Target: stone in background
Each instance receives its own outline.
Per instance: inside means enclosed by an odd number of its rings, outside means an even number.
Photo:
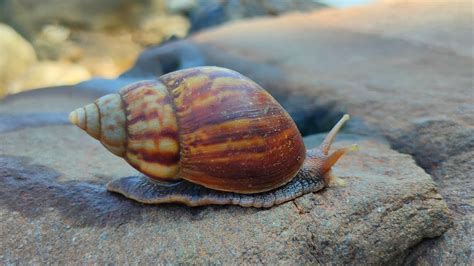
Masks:
[[[366,128],[358,127],[358,132],[375,132],[388,138],[393,148],[400,152],[412,155],[416,162],[437,182],[440,193],[447,202],[454,216],[454,226],[440,237],[423,241],[406,253],[407,257],[399,256],[393,262],[397,263],[434,265],[472,264],[473,254],[474,173],[473,168],[474,130],[473,41],[472,2],[465,0],[450,1],[388,0],[365,6],[343,9],[327,9],[307,15],[294,14],[272,20],[263,19],[231,25],[197,35],[192,39],[206,54],[206,63],[229,67],[249,75],[262,84],[282,101],[291,107],[291,98],[302,94],[307,100],[306,109],[300,109],[297,113],[303,116],[311,109],[311,105],[328,106],[334,110],[347,112],[361,118]]]
[[[210,27],[219,25],[225,22],[260,16],[276,16],[291,11],[309,12],[315,9],[327,7],[326,5],[321,3],[321,1],[309,0],[229,0],[225,1],[221,0],[195,0],[193,1],[177,1],[180,2],[186,2],[191,8],[186,9],[192,26],[191,31],[198,31]],[[168,0],[168,3],[173,3],[173,0]]]
[[[36,54],[31,44],[24,39],[9,26],[0,23],[0,52],[0,98],[5,95],[22,91],[26,88],[32,88],[59,85],[68,85],[77,83],[91,78],[89,71],[85,68],[77,64],[65,62],[38,61]]]
[[[0,24],[0,75],[0,97],[4,95],[7,91],[5,88],[7,84],[23,73],[31,64],[37,63],[37,58],[34,50],[30,43],[29,43],[9,26],[4,24]]]
[[[30,42],[36,51],[37,59],[44,63],[26,71],[17,72],[16,81],[11,78],[9,83],[3,82],[0,97],[5,94],[34,88],[75,83],[88,79],[92,76],[97,76],[111,78],[115,77],[130,67],[137,56],[144,47],[158,44],[163,41],[174,36],[185,37],[190,26],[186,18],[179,14],[168,14],[164,5],[164,1],[125,1],[117,0],[95,1],[59,1],[55,0],[39,1],[30,1],[26,0],[14,1],[0,1],[0,20],[5,22],[12,26]],[[33,80],[29,78],[29,74],[37,74]],[[9,71],[8,69],[0,68],[0,73]],[[56,61],[57,65],[53,66]]]
[[[24,0],[2,0],[0,4],[0,20],[10,25],[27,39],[33,46],[40,61],[48,61],[47,66],[37,66],[29,72],[52,71],[54,73],[43,73],[47,78],[20,80],[28,77],[25,71],[12,84],[3,82],[0,96],[28,89],[82,81],[92,76],[114,78],[131,67],[141,50],[147,47],[159,44],[172,38],[184,38],[189,32],[220,24],[232,20],[268,15],[278,15],[288,11],[306,11],[323,6],[316,1],[296,0],[287,1],[275,0],[250,1],[246,0],[213,0],[209,1],[193,0],[142,0],[136,1],[114,0],[97,1],[89,0],[46,0],[42,1]],[[61,68],[68,68],[68,71],[54,71]],[[10,71],[0,67],[0,73]],[[53,67],[54,62],[58,62],[57,66]]]

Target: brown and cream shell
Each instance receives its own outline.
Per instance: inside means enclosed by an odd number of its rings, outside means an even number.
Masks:
[[[70,114],[70,120],[100,142],[114,154],[123,158],[136,169],[152,179],[171,182],[182,179],[216,190],[240,193],[256,193],[271,190],[289,182],[299,171],[305,159],[306,151],[300,134],[295,124],[288,114],[272,96],[254,82],[238,73],[227,69],[215,67],[200,67],[173,72],[162,76],[155,80],[137,82],[121,89],[117,94],[109,94],[82,108],[77,109]]]

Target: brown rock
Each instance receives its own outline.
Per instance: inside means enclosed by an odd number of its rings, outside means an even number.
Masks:
[[[0,23],[0,45],[0,98],[4,95],[11,92],[6,85],[23,73],[29,66],[37,61],[35,52],[30,43],[29,43],[9,26]]]
[[[327,107],[337,113],[344,110],[364,122],[364,126],[354,129],[360,132],[377,132],[389,138],[391,144],[395,149],[413,156],[418,164],[428,172],[439,185],[440,191],[455,214],[455,226],[439,239],[427,241],[417,246],[406,259],[405,263],[450,264],[470,264],[472,260],[473,171],[472,152],[474,145],[474,115],[472,34],[473,30],[470,1],[439,2],[411,1],[387,1],[369,6],[340,10],[326,10],[308,15],[291,15],[276,19],[266,19],[230,25],[195,36],[192,40],[205,55],[205,63],[233,68],[250,76],[265,86],[288,106],[294,106],[293,99],[304,96],[306,106]],[[295,117],[305,117],[307,109],[296,108]]]
[[[31,92],[7,98],[0,106],[1,153],[0,168],[0,233],[5,241],[0,242],[1,260],[8,262],[64,262],[76,259],[84,263],[126,262],[131,263],[162,262],[241,263],[381,263],[467,264],[471,262],[472,208],[472,98],[468,97],[472,89],[472,57],[461,50],[470,45],[462,35],[473,25],[466,25],[466,2],[445,5],[425,23],[419,9],[406,2],[390,2],[366,8],[328,11],[347,18],[345,26],[330,21],[331,13],[286,16],[278,19],[243,22],[198,35],[187,41],[170,43],[161,48],[145,51],[134,68],[115,81],[93,81],[84,83],[74,89],[56,89]],[[347,186],[330,188],[268,210],[245,209],[237,207],[216,207],[190,208],[175,205],[144,206],[105,192],[103,183],[134,171],[107,152],[96,142],[65,125],[68,111],[96,97],[101,91],[117,89],[118,84],[197,64],[211,64],[229,67],[244,73],[263,85],[287,107],[305,133],[326,130],[343,110],[354,116],[348,130],[369,136],[341,135],[337,144],[359,143],[361,151],[348,155],[334,169],[335,174],[347,181]],[[378,17],[378,22],[400,20],[383,32],[362,27],[374,24],[369,18]],[[454,216],[454,227],[436,239],[450,224],[445,202],[438,195],[431,176],[436,181]],[[418,13],[417,22],[405,26],[405,16]],[[382,141],[374,135],[385,135],[390,142]],[[440,34],[437,44],[428,38]],[[399,24],[410,30],[396,32]],[[450,30],[436,32],[440,25]],[[35,112],[37,119],[31,119],[29,112]],[[351,17],[360,21],[351,26]],[[306,143],[320,142],[316,141],[306,137]]]
[[[326,5],[322,3],[323,1],[314,0],[310,1],[292,0],[237,0],[231,1],[209,0],[195,0],[196,4],[192,6],[188,4],[188,10],[187,12],[192,23],[192,31],[201,30],[205,28],[219,25],[231,21],[241,20],[245,18],[263,16],[275,16],[290,12],[308,12],[320,8],[326,7]],[[172,13],[175,9],[169,2],[173,3],[174,1],[167,1],[167,7]],[[176,1],[178,3],[183,1]]]
[[[71,125],[64,125],[68,110],[92,99],[96,96],[86,90],[59,88],[33,91],[7,98],[0,110],[0,142],[0,233],[3,237],[0,246],[2,261],[9,263],[66,263],[72,261],[82,263],[153,263],[159,262],[188,263],[330,263],[380,263],[388,261],[424,238],[438,236],[449,226],[450,220],[446,205],[436,191],[435,185],[430,178],[410,157],[391,150],[387,143],[381,140],[353,135],[340,135],[336,147],[358,142],[362,149],[345,157],[334,169],[334,174],[344,179],[348,185],[325,189],[322,193],[309,194],[291,202],[267,210],[251,209],[232,206],[216,206],[193,208],[175,205],[149,206],[139,204],[105,190],[105,183],[113,179],[137,173],[121,159],[111,154],[96,141]],[[321,142],[322,134],[304,139],[309,147]],[[25,117],[36,109],[36,116],[43,119],[43,124],[36,124]],[[53,113],[45,113],[39,106],[54,106]],[[34,98],[37,108],[27,103]]]
[[[33,43],[39,59],[47,61],[59,61],[79,64],[86,68],[91,75],[109,78],[114,78],[132,66],[135,59],[143,48],[132,39],[132,32],[136,31],[141,32],[138,26],[143,19],[156,12],[150,0],[129,1],[119,0],[106,0],[102,1],[78,0],[63,1],[59,0],[47,0],[40,2],[27,0],[11,1],[0,1],[0,21],[6,21]],[[174,29],[168,25],[163,26],[164,37],[168,37]],[[179,21],[174,16],[168,23]],[[183,34],[181,28],[176,30],[181,30],[178,34]],[[155,32],[147,32],[151,35]],[[58,84],[54,83],[49,86]]]
[[[135,33],[134,40],[135,41],[143,46],[147,46],[156,45],[172,37],[183,38],[187,35],[190,27],[190,23],[185,17],[178,15],[165,15],[157,15],[145,17],[140,24],[140,29]]]
[[[61,40],[61,34],[65,34],[66,29],[57,26],[52,28],[56,30],[51,33],[52,27],[48,25],[34,42],[39,53],[44,59],[51,60],[56,60],[78,64],[85,68],[94,76],[98,76],[108,78],[114,78],[132,66],[135,59],[141,50],[141,47],[135,43],[130,32],[124,31],[104,32],[106,31],[72,31],[70,37],[65,40]]]
[[[408,257],[401,257],[395,262],[437,264],[470,264],[472,257],[473,170],[474,116],[472,33],[471,2],[462,0],[451,2],[391,1],[347,9],[329,9],[304,15],[294,14],[275,19],[262,19],[232,24],[193,36],[190,40],[172,43],[144,52],[135,67],[123,76],[128,77],[146,76],[164,69],[168,72],[177,68],[203,64],[224,66],[241,72],[255,80],[277,97],[290,112],[304,134],[327,129],[340,113],[348,111],[359,123],[352,124],[352,131],[386,136],[395,149],[413,156],[418,164],[425,169],[439,185],[441,194],[445,197],[455,216],[455,226],[440,238],[425,241],[416,247]]]
[[[83,29],[87,29],[100,30],[108,28],[115,28],[133,25],[137,22],[141,14],[149,8],[148,1],[141,0],[137,1],[111,0],[98,1],[90,0],[72,0],[68,1],[54,0],[46,0],[41,2],[28,0],[5,0],[0,3],[0,18],[12,25],[28,37],[33,37],[44,25],[51,24],[60,23],[65,26]]]

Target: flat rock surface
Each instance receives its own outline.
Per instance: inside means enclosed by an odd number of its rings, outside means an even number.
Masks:
[[[296,14],[273,19],[261,19],[231,24],[195,36],[188,40],[170,43],[142,54],[135,67],[115,81],[96,80],[71,87],[35,91],[9,97],[0,104],[0,188],[0,259],[5,262],[153,262],[157,260],[173,262],[258,263],[373,263],[470,264],[472,257],[472,220],[474,121],[471,41],[466,35],[471,29],[468,2],[438,3],[395,1],[386,1],[372,6],[340,10],[327,10],[304,15]],[[334,167],[334,173],[346,181],[346,186],[335,186],[268,210],[248,209],[230,206],[190,208],[176,205],[152,206],[141,205],[105,191],[104,184],[110,180],[131,174],[135,171],[81,131],[66,124],[67,112],[92,100],[106,91],[115,91],[121,84],[181,68],[203,64],[218,65],[234,69],[252,78],[273,94],[289,111],[305,135],[328,130],[344,111],[353,117],[346,130],[353,133],[339,135],[336,147],[356,143],[362,147],[360,151],[347,155]],[[310,147],[320,142],[321,135],[304,139]],[[438,193],[435,182],[450,209]],[[451,224],[451,215],[455,224],[442,235]]]
[[[392,0],[359,7],[339,10],[330,9],[308,15],[296,14],[274,19],[263,19],[233,24],[194,36],[191,41],[199,47],[206,63],[229,67],[250,76],[275,95],[304,126],[311,122],[318,123],[310,114],[319,113],[331,118],[331,113],[347,112],[364,124],[353,130],[360,132],[382,135],[389,139],[391,146],[398,151],[412,155],[418,164],[438,183],[440,191],[455,216],[455,226],[440,238],[426,241],[414,248],[409,256],[397,262],[433,264],[472,264],[474,193],[474,77],[472,6],[472,1],[414,1]]]
[[[68,125],[46,125],[19,128],[0,134],[0,234],[2,241],[0,245],[1,260],[5,263],[65,263],[69,262],[90,263],[152,263],[158,261],[194,263],[216,262],[221,263],[298,263],[331,262],[348,263],[352,261],[378,263],[388,261],[424,238],[438,236],[450,225],[450,218],[447,208],[430,177],[416,165],[411,157],[391,150],[385,141],[354,135],[340,135],[336,147],[358,142],[362,149],[345,157],[334,169],[334,174],[348,182],[345,186],[335,186],[318,193],[306,195],[294,201],[266,210],[228,206],[216,206],[193,208],[175,205],[152,206],[139,204],[105,190],[105,183],[115,178],[135,174],[134,170],[121,159],[113,155],[79,129]],[[316,135],[305,139],[309,147],[319,144],[324,135]],[[46,96],[40,102],[48,104]]]

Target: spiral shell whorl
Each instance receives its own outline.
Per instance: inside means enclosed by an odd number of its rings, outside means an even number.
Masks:
[[[212,189],[240,193],[257,193],[271,190],[287,183],[298,173],[305,159],[305,148],[300,134],[295,124],[287,112],[277,103],[275,99],[257,84],[244,76],[232,70],[216,67],[198,67],[165,74],[157,80],[143,81],[132,84],[121,89],[118,94],[110,94],[98,99],[94,103],[78,109],[71,113],[70,118],[71,122],[83,129],[90,135],[100,140],[102,144],[115,154],[125,159],[129,164],[152,179],[163,181],[173,181],[181,178]]]
[[[159,79],[168,89],[176,107],[176,117],[179,124],[180,147],[181,151],[179,177],[215,190],[243,193],[256,193],[270,190],[289,182],[298,172],[305,158],[305,148],[300,134],[295,124],[287,112],[277,103],[275,99],[257,84],[246,77],[234,71],[218,67],[201,67],[181,70],[163,75]]]
[[[174,112],[173,104],[168,91],[160,81],[142,81],[130,85],[121,89],[119,93],[122,97],[126,117],[127,141],[127,147],[124,159],[138,170],[150,177],[162,181],[172,181],[180,178],[177,175],[179,168],[179,161],[180,157],[179,150],[178,126]]]
[[[118,94],[109,94],[98,99],[93,103],[77,109],[70,114],[69,118],[71,122],[87,132],[91,136],[97,139],[110,151],[116,155],[122,157],[136,169],[150,177],[162,181],[172,181],[178,179],[177,175],[179,168],[179,152],[178,129],[172,102],[167,90],[160,81],[143,81],[132,84],[121,89]]]
[[[91,136],[97,139],[110,151],[118,156],[123,156],[125,153],[126,133],[125,126],[125,115],[123,111],[122,103],[120,95],[116,94],[109,94],[98,99],[93,103],[77,109],[69,114],[69,120],[76,125],[85,131]]]

